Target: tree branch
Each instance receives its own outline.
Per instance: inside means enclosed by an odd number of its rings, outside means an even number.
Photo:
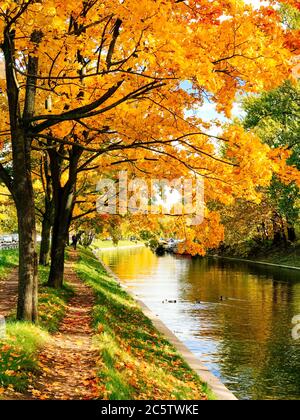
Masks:
[[[89,104],[61,114],[55,115],[43,115],[34,117],[27,120],[28,124],[29,123],[40,120],[47,120],[33,127],[32,131],[35,133],[38,133],[57,124],[58,123],[63,121],[78,120],[82,118],[86,118],[89,112],[97,108],[110,98],[119,88],[123,83],[123,79],[115,85],[108,89],[107,92],[95,101]]]

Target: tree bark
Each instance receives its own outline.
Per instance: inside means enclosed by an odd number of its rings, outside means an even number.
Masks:
[[[48,282],[49,287],[59,288],[63,287],[65,249],[67,244],[69,231],[74,207],[77,176],[78,162],[83,150],[74,145],[70,151],[68,160],[69,164],[69,177],[63,188],[61,184],[62,160],[60,157],[63,153],[62,149],[58,155],[56,150],[49,150],[51,177],[53,185],[54,213],[54,219],[52,235],[51,254],[51,265]]]
[[[66,245],[69,246],[70,244],[70,226],[69,229],[67,237]]]
[[[281,218],[277,213],[278,212],[274,212],[273,215],[272,223],[273,225],[273,243],[274,245],[278,245],[284,241],[282,229]]]
[[[49,171],[48,158],[49,157],[45,156],[41,164],[41,177],[43,181],[45,196],[45,201],[44,205],[45,207],[42,220],[42,229],[40,249],[39,264],[45,266],[49,265],[50,259],[50,250],[51,234],[51,230],[53,225],[54,213],[53,197],[52,190],[51,176]]]
[[[51,232],[52,224],[51,215],[47,214],[45,214],[42,221],[42,229],[41,240],[40,249],[39,264],[43,266],[48,266],[50,261],[50,246]]]
[[[37,296],[38,290],[37,265],[36,240],[35,215],[33,195],[30,172],[29,170],[27,174],[27,179],[24,180],[22,174],[24,168],[20,167],[15,170],[15,181],[17,182],[18,179],[23,180],[23,185],[15,191],[16,197],[16,203],[18,219],[19,243],[19,291],[18,296],[17,319],[29,321],[33,322],[37,321],[38,315],[38,308],[37,310],[38,300]],[[23,199],[25,194],[26,200]]]
[[[48,282],[48,287],[53,287],[57,289],[62,288],[64,275],[64,266],[65,250],[67,242],[70,223],[72,211],[74,195],[73,192],[66,193],[62,189],[58,195],[58,200],[55,200],[55,212],[52,236],[51,253],[51,265]]]
[[[295,242],[297,239],[297,237],[295,228],[292,223],[287,220],[287,228],[288,240],[291,242]]]
[[[16,59],[15,54],[15,30],[7,29],[4,33],[4,41],[2,45],[5,61],[6,82],[10,122],[12,154],[13,162],[13,177],[11,181],[6,183],[10,189],[16,205],[18,219],[19,237],[19,288],[17,314],[17,319],[34,322],[37,321],[38,315],[37,305],[38,301],[37,295],[38,291],[36,243],[35,212],[34,197],[31,174],[31,140],[27,135],[28,128],[23,123],[20,107],[19,92],[19,87],[14,68]],[[35,107],[36,82],[34,77],[27,77],[25,103],[23,117],[33,116]],[[28,73],[33,75],[37,74],[38,64],[38,59],[35,57],[29,57],[28,66]],[[32,39],[33,43],[39,40]]]
[[[37,300],[38,287],[37,266],[36,239],[35,206],[31,174],[31,160],[30,141],[26,138],[22,130],[16,130],[13,136],[13,145],[12,149],[13,153],[14,187],[14,192],[18,221],[19,243],[19,291],[18,296],[17,319],[35,322],[38,317]]]

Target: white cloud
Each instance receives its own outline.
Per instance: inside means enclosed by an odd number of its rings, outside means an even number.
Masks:
[[[269,6],[270,4],[270,2],[269,1],[261,0],[244,0],[244,3],[252,5],[252,6],[254,9],[258,9],[263,6],[266,7],[264,6]]]

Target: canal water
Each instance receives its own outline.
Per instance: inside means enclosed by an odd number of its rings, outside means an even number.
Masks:
[[[292,338],[292,318],[300,313],[300,272],[213,258],[197,259],[169,255],[158,257],[146,248],[133,248],[98,252],[102,259],[140,299],[144,301],[190,350],[240,399],[300,399],[300,341]],[[167,303],[166,300],[176,300],[176,303]]]

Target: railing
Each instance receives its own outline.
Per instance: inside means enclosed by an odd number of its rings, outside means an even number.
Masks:
[[[0,250],[15,249],[19,248],[18,247],[18,242],[0,242]]]

